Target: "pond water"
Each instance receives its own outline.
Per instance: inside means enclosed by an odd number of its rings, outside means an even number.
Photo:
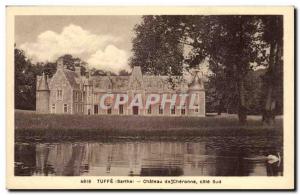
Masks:
[[[77,176],[81,175],[98,176],[283,176],[283,161],[271,162],[265,158],[268,154],[280,152],[282,159],[282,136],[276,136],[265,137],[255,136],[245,136],[241,137],[229,136],[211,136],[209,137],[191,137],[155,138],[143,139],[131,137],[113,138],[94,141],[72,141],[60,143],[48,143],[35,141],[34,143],[20,142],[15,142],[15,175],[20,176],[27,176],[31,175],[42,176]]]

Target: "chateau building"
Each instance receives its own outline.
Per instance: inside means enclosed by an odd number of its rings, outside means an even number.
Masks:
[[[205,116],[205,91],[201,75],[197,71],[193,76],[192,82],[182,81],[173,83],[169,82],[170,77],[164,76],[143,75],[139,66],[133,68],[131,75],[127,76],[97,76],[81,75],[80,67],[75,67],[75,71],[67,70],[64,65],[63,59],[59,59],[57,63],[57,70],[53,77],[49,79],[47,75],[37,76],[36,91],[36,111],[40,113],[71,114],[104,115],[104,114],[113,115],[133,115],[166,116]],[[118,105],[118,107],[114,106],[116,96],[113,94],[124,94],[129,98],[126,103]],[[159,101],[146,107],[145,102],[147,97],[152,94],[156,94],[160,97]],[[133,100],[136,93],[141,95],[144,106],[138,106],[130,104],[130,100]],[[161,100],[164,93],[169,101],[175,94],[175,105],[167,101],[162,107]],[[104,104],[108,107],[105,108],[101,107],[101,98],[108,94],[112,95],[105,98]],[[183,104],[180,98],[184,94],[189,95],[184,99]],[[190,107],[190,101],[193,96],[193,108]],[[120,96],[121,100],[124,97]]]

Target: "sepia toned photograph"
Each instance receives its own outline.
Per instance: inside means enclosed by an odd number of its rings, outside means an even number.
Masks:
[[[75,12],[67,7],[56,10],[55,14],[48,14],[55,9],[42,8],[49,13],[33,13],[37,8],[14,8],[8,9],[8,28],[12,29],[11,40],[8,44],[10,64],[8,74],[12,74],[11,80],[8,116],[12,116],[8,136],[8,167],[11,180],[17,179],[20,183],[10,184],[13,188],[63,188],[64,183],[56,184],[48,181],[63,179],[73,183],[65,183],[65,188],[114,188],[129,188],[136,189],[151,188],[164,189],[163,184],[169,188],[202,189],[242,188],[232,181],[226,188],[226,178],[247,181],[263,189],[293,189],[294,155],[293,66],[293,22],[287,23],[287,17],[293,18],[293,7],[270,9],[264,14],[249,8],[249,13],[230,12],[223,7],[224,13],[197,10],[197,15],[191,10],[181,12],[176,9],[171,13],[161,11],[150,13],[146,11],[132,12],[125,8],[119,12],[112,8],[104,14],[96,9]],[[29,184],[24,180],[46,182],[38,187]],[[275,181],[268,184],[260,181]],[[276,186],[276,182],[286,184]]]

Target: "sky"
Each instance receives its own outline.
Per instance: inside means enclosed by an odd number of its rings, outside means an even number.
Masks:
[[[78,57],[87,62],[89,66],[118,73],[121,69],[129,70],[128,60],[131,55],[131,42],[135,35],[133,29],[135,25],[141,23],[141,16],[16,16],[15,21],[15,42],[18,48],[24,50],[27,56],[34,62],[53,62],[62,55],[66,54],[70,54],[75,57]]]

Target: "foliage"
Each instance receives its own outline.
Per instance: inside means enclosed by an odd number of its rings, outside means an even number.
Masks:
[[[183,32],[180,28],[181,16],[143,16],[143,20],[141,24],[135,26],[135,30],[136,38],[133,39],[133,46],[132,50],[134,54],[130,61],[131,67],[136,66],[140,66],[143,73],[147,73],[157,75],[181,75],[183,71],[183,49],[180,41]]]
[[[221,95],[226,93],[220,89],[227,87],[225,86],[226,82],[224,81],[223,83],[221,78],[217,78],[214,76],[210,76],[205,88],[206,88],[206,112],[227,113],[237,113],[237,96],[235,96],[231,93],[232,89],[229,89],[225,96]],[[262,113],[264,102],[264,92],[266,87],[264,84],[263,78],[266,72],[266,69],[260,69],[256,70],[250,70],[245,78],[246,82],[245,83],[245,87],[247,99],[246,103],[247,109],[247,113],[251,115],[258,115]],[[218,84],[214,83],[216,82],[221,82]],[[217,90],[216,87],[221,87]]]
[[[267,124],[271,124],[274,120],[276,113],[283,113],[283,103],[283,15],[276,15],[274,16],[269,16],[261,17],[262,23],[263,23],[262,27],[263,31],[263,40],[269,48],[269,53],[266,57],[267,64],[266,62],[267,71],[264,77],[264,84],[266,89],[264,95],[265,103],[263,111],[263,122]]]
[[[30,60],[25,57],[24,51],[23,51],[16,48],[14,50],[15,72],[15,108],[20,109],[30,110],[31,109],[35,109],[35,99],[36,79],[36,75],[38,71],[38,68],[33,66]]]

